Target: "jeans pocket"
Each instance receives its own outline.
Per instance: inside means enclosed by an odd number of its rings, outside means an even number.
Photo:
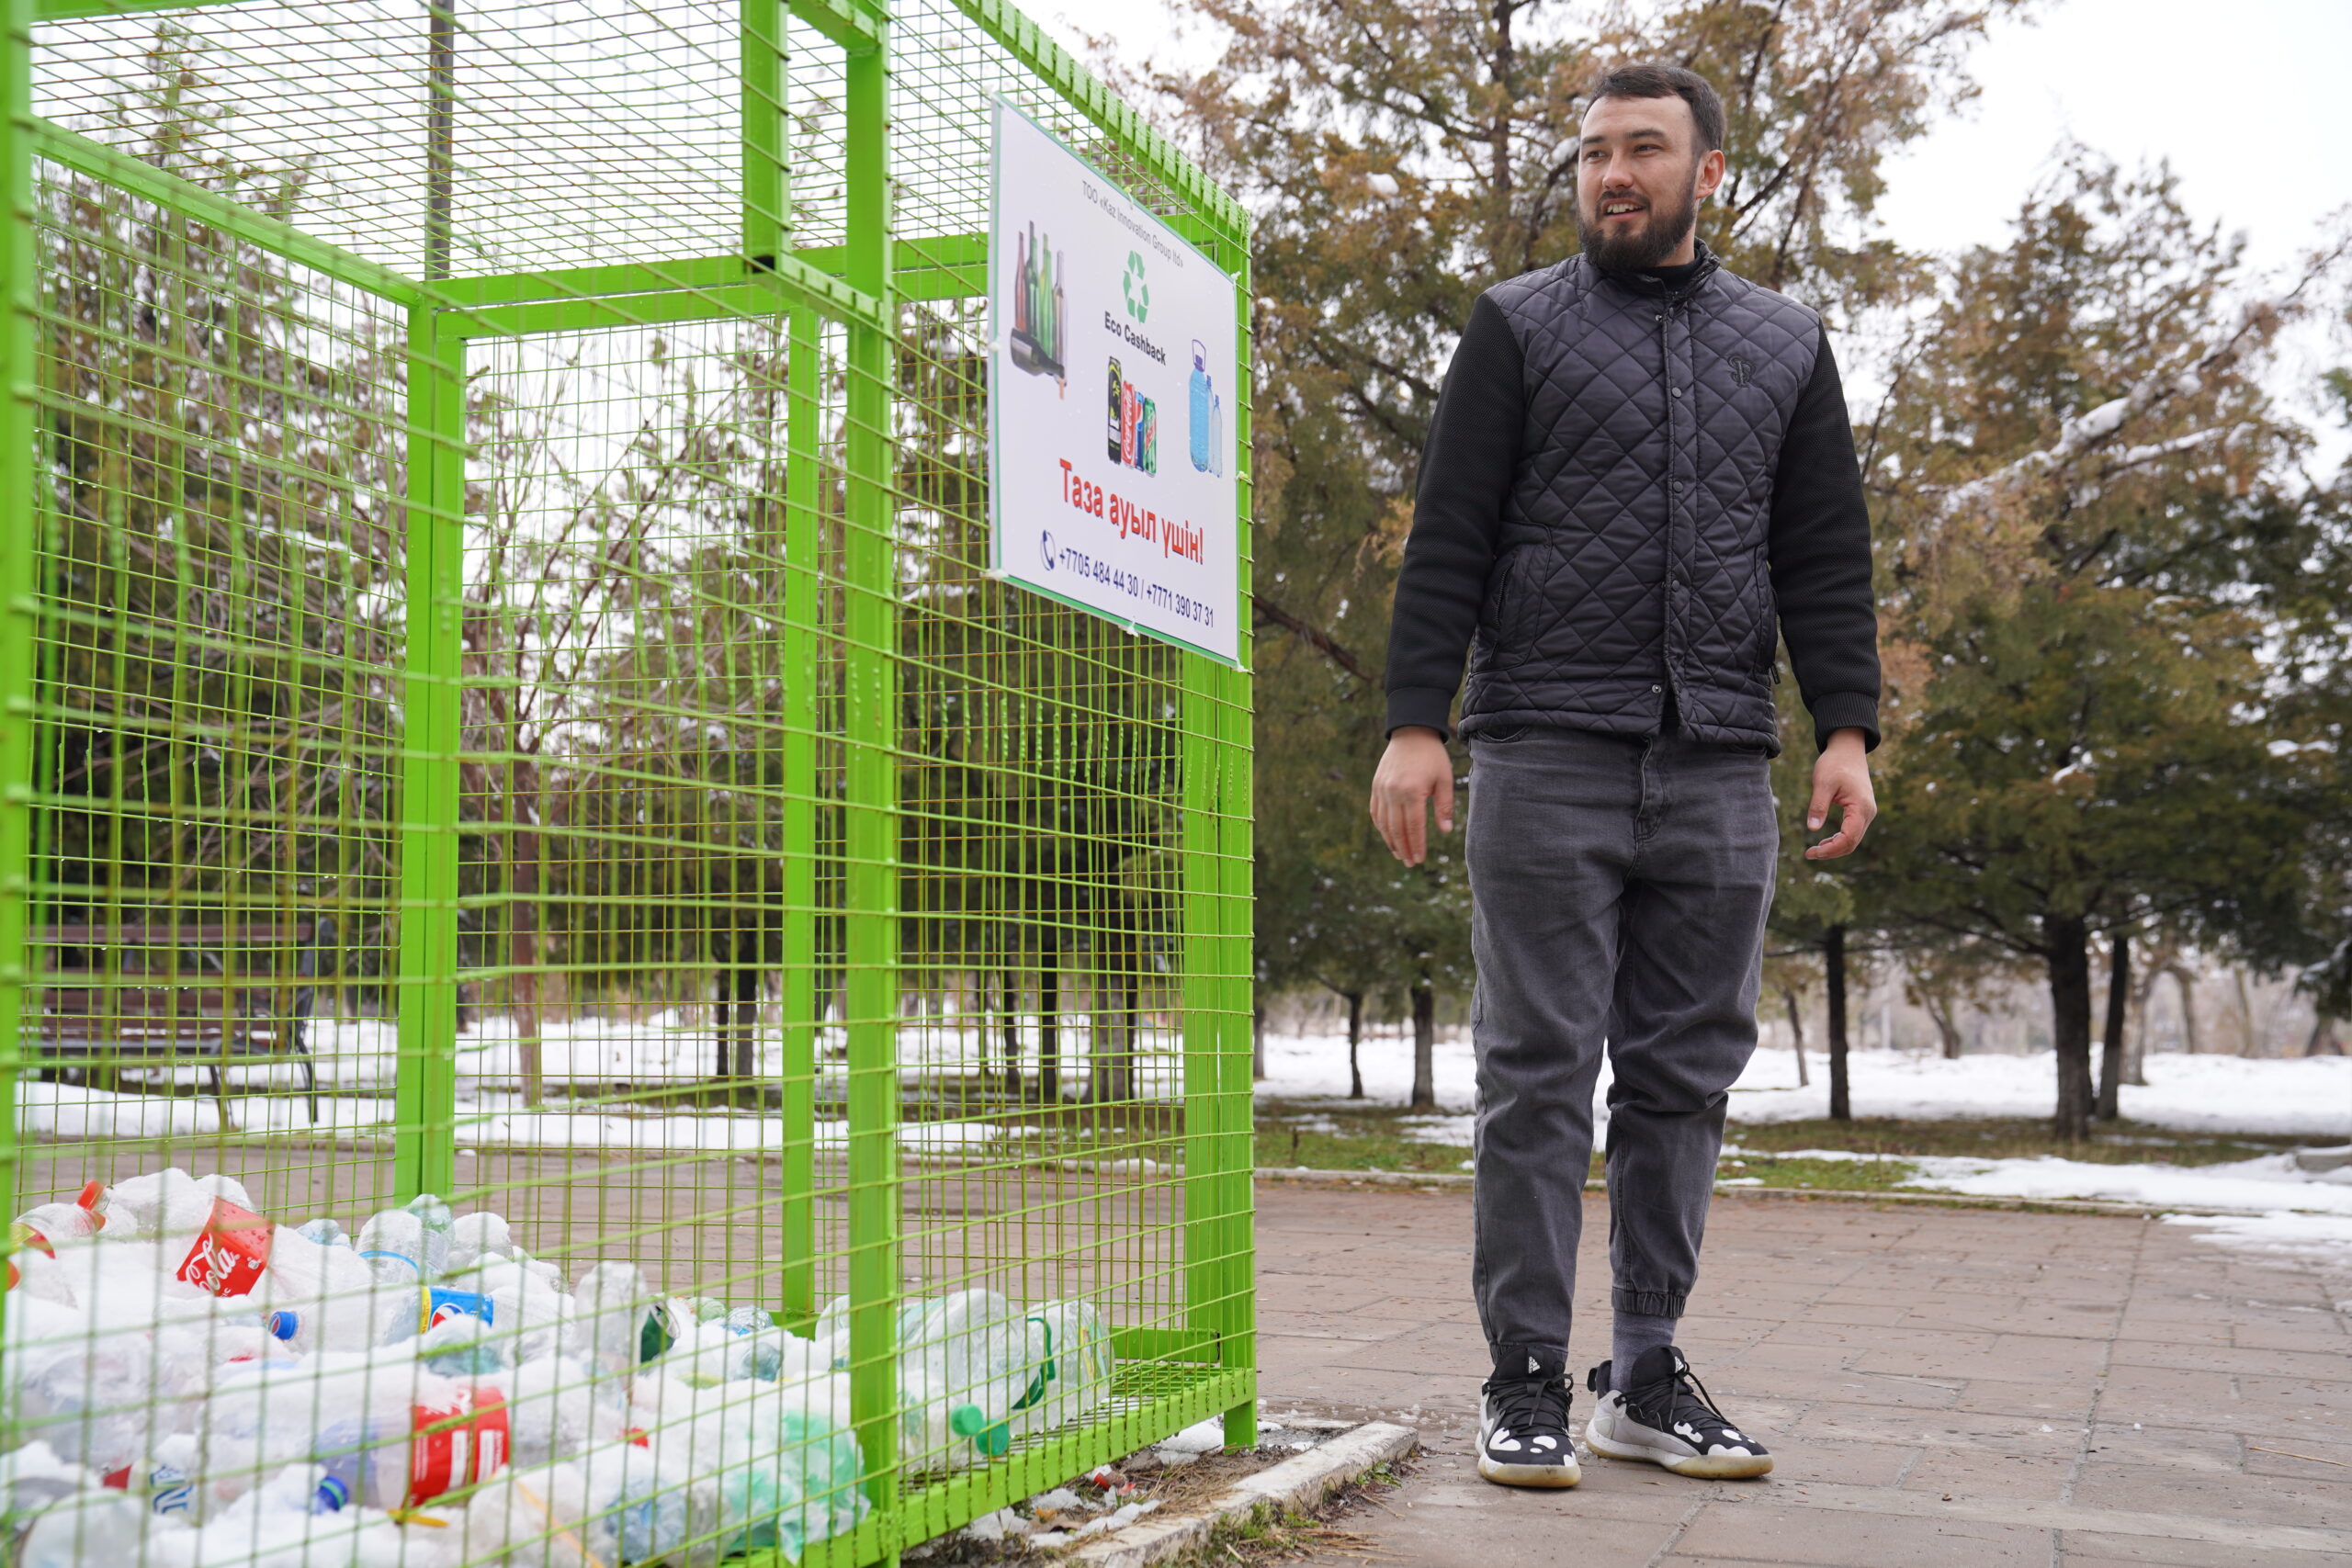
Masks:
[[[1487,744],[1508,744],[1522,739],[1528,732],[1528,726],[1510,726],[1478,731],[1473,738],[1475,741]]]

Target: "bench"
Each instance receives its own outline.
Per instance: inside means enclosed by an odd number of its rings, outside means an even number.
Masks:
[[[333,939],[333,921],[318,919],[284,922],[68,924],[36,929],[31,936],[40,996],[41,1072],[46,1078],[78,1072],[88,1081],[128,1066],[198,1065],[208,1070],[224,1129],[231,1127],[222,1069],[289,1064],[300,1066],[312,1125],[318,1121],[318,1094],[306,1033],[314,1003],[319,951]]]

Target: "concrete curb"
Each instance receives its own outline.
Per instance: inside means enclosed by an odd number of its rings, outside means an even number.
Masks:
[[[2093,1200],[2039,1199],[1933,1192],[1758,1187],[1719,1184],[1714,1190],[1721,1197],[2035,1213],[2097,1214],[2132,1219],[2177,1214],[2205,1217],[2241,1217],[2266,1212],[2186,1204],[2158,1205]],[[1426,1190],[1468,1190],[1474,1181],[1471,1174],[1456,1172],[1427,1173],[1316,1169],[1306,1168],[1259,1168],[1255,1174],[1259,1181],[1322,1186],[1375,1186]],[[1587,1191],[1604,1191],[1603,1183],[1589,1181]]]
[[[1064,1552],[1064,1560],[1098,1568],[1153,1568],[1206,1542],[1219,1524],[1244,1522],[1260,1509],[1313,1506],[1375,1467],[1405,1457],[1418,1448],[1418,1431],[1385,1422],[1369,1422],[1314,1449],[1247,1477],[1201,1511],[1167,1518],[1150,1515],[1114,1535]]]

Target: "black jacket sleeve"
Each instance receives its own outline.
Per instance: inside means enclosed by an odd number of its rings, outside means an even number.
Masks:
[[[1870,524],[1849,419],[1837,367],[1825,334],[1811,378],[1802,392],[1782,441],[1769,527],[1768,558],[1782,629],[1802,698],[1814,720],[1818,746],[1838,728],[1860,728],[1868,749],[1877,746],[1881,672],[1877,650]]]
[[[1422,725],[1451,736],[1450,713],[1495,560],[1501,513],[1520,461],[1524,398],[1522,352],[1499,308],[1482,296],[1474,310],[1446,376],[1424,450],[1414,508],[1395,597],[1385,674],[1387,729]]]

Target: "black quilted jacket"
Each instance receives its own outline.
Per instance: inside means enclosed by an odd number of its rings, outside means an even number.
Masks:
[[[1868,522],[1843,395],[1817,315],[1793,301],[1723,270],[1706,254],[1676,281],[1601,273],[1580,256],[1507,282],[1481,297],[1448,378],[1429,442],[1396,601],[1387,671],[1390,724],[1445,728],[1466,645],[1472,649],[1461,731],[1548,724],[1642,737],[1658,732],[1669,714],[1693,739],[1779,749],[1771,695],[1780,632],[1819,737],[1853,726],[1875,745],[1879,685]]]

